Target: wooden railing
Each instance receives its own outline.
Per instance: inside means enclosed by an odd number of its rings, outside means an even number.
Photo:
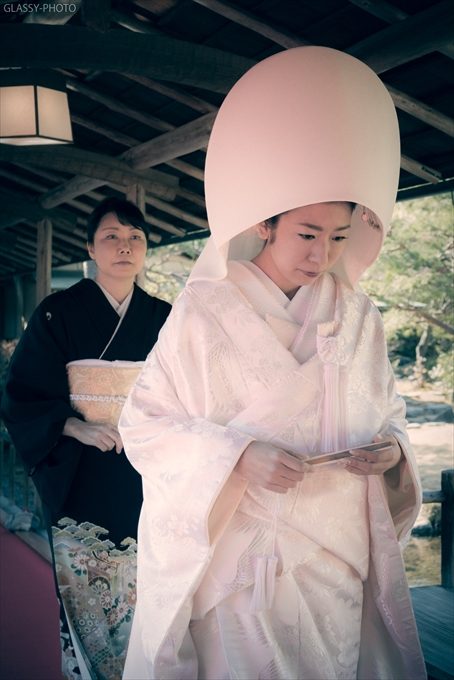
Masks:
[[[441,503],[441,585],[445,588],[454,588],[454,469],[448,469],[441,472],[441,489],[436,491],[423,491],[423,503]]]

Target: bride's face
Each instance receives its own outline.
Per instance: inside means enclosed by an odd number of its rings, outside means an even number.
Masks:
[[[294,209],[282,214],[274,227],[265,221],[258,226],[259,236],[266,241],[264,248],[253,261],[291,298],[300,286],[311,284],[325,272],[330,270],[343,252],[349,235],[352,208],[351,204],[344,202],[330,202],[310,205]]]

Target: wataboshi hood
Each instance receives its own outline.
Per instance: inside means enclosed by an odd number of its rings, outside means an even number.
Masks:
[[[253,259],[264,245],[256,234],[255,225],[267,218],[301,206],[330,201],[350,201],[357,204],[352,217],[352,227],[345,251],[333,270],[348,284],[354,286],[362,274],[377,258],[392,215],[398,184],[400,161],[399,129],[394,105],[386,87],[368,66],[348,54],[326,47],[300,47],[281,52],[260,62],[243,75],[226,97],[217,115],[208,145],[205,172],[205,197],[211,236],[189,279],[222,279],[226,274],[227,259]]]

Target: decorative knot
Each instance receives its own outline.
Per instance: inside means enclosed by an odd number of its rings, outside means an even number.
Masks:
[[[325,363],[341,365],[345,365],[347,362],[347,355],[345,349],[345,341],[340,335],[323,337],[323,335],[317,335],[317,349],[320,359]]]

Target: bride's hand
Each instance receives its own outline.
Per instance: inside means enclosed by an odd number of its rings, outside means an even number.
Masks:
[[[362,449],[355,449],[352,456],[345,461],[345,469],[353,474],[360,475],[377,475],[382,474],[394,467],[398,464],[403,454],[397,439],[392,435],[381,436],[377,435],[372,442],[375,443],[385,440],[393,442],[390,446],[381,450],[373,452]]]
[[[267,443],[253,441],[246,448],[237,463],[235,468],[236,472],[249,482],[275,492],[284,494],[291,488],[295,487],[298,482],[302,480],[304,472],[308,466],[301,460],[282,449]]]

